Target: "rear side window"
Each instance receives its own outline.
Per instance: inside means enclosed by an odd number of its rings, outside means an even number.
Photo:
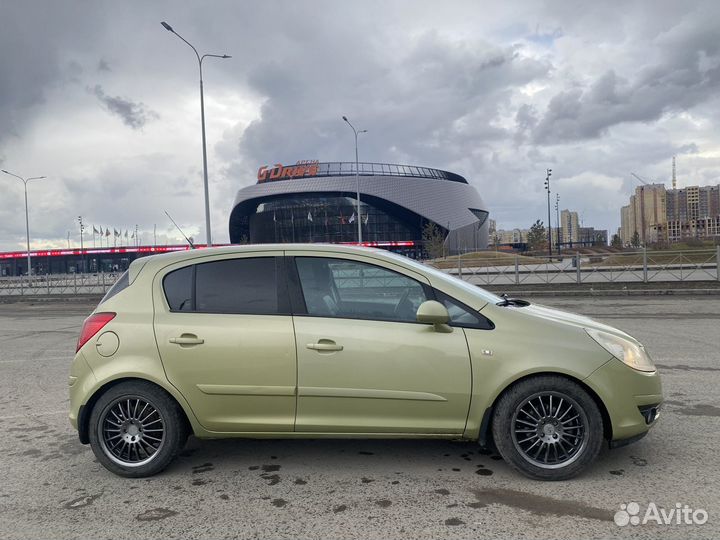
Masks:
[[[233,259],[196,265],[196,312],[224,313],[265,314],[278,314],[278,296],[276,259],[272,257],[263,258]]]
[[[120,277],[107,292],[102,299],[100,303],[102,303],[106,301],[128,287],[129,285],[129,276],[128,271],[125,271]]]
[[[288,302],[286,298],[286,288],[281,286],[280,269],[282,261],[275,257],[259,257],[222,260],[189,266],[169,273],[163,280],[163,288],[171,311],[188,311],[206,313],[249,314],[268,315],[289,313]]]

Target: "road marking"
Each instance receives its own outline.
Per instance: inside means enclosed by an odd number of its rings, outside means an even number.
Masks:
[[[4,416],[0,416],[0,420],[10,420],[24,418],[30,418],[34,417],[55,415],[62,414],[68,414],[67,409],[62,411],[56,411],[37,413],[32,413],[17,415]]]
[[[0,364],[9,363],[28,362],[33,361],[54,360],[65,359],[70,360],[74,357],[71,355],[67,355],[63,356],[39,357],[20,359],[4,360],[0,360]]]

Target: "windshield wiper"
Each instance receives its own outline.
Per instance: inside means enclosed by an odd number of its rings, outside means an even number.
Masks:
[[[505,293],[499,295],[504,299],[495,305],[503,307],[509,306],[524,307],[531,305],[528,301],[516,298],[511,298]]]

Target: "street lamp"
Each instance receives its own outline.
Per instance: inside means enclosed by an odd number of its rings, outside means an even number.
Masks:
[[[28,272],[28,276],[30,276],[32,272],[31,263],[30,247],[29,230],[29,215],[28,210],[27,187],[27,183],[32,180],[37,180],[46,178],[45,176],[33,177],[27,178],[27,179],[3,169],[2,172],[9,175],[19,179],[23,182],[24,186],[25,207],[26,221],[26,239]]]
[[[559,257],[561,254],[561,241],[560,237],[561,233],[561,226],[559,216],[559,194],[556,194],[556,201],[555,206],[556,212],[557,234],[556,239],[558,255]]]
[[[202,69],[202,62],[207,57],[227,59],[232,57],[223,53],[223,55],[209,54],[200,55],[195,47],[179,34],[167,23],[163,21],[161,24],[164,28],[175,35],[193,49],[198,61],[200,77],[200,91],[201,113],[202,137],[203,166],[204,176],[204,191],[205,213],[207,244],[208,247],[212,247],[209,198],[208,175],[205,124],[204,101]]]
[[[360,203],[360,195],[359,172],[358,147],[358,135],[361,133],[367,133],[367,130],[356,130],[345,115],[341,118],[350,126],[353,131],[355,138],[356,169],[356,179],[357,201],[356,199],[357,209],[358,237],[358,244],[362,243],[362,237]]]
[[[546,171],[545,188],[547,192],[547,198],[548,220],[548,248],[549,258],[551,261],[552,255],[552,243],[551,224],[550,195],[550,178],[552,173],[552,169],[547,169]]]

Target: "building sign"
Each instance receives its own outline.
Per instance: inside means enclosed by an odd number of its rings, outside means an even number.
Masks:
[[[306,176],[313,176],[317,175],[319,168],[319,160],[301,160],[294,165],[284,166],[281,164],[276,164],[271,167],[265,166],[261,167],[258,171],[258,183],[264,183],[270,181],[275,181],[296,178]]]

